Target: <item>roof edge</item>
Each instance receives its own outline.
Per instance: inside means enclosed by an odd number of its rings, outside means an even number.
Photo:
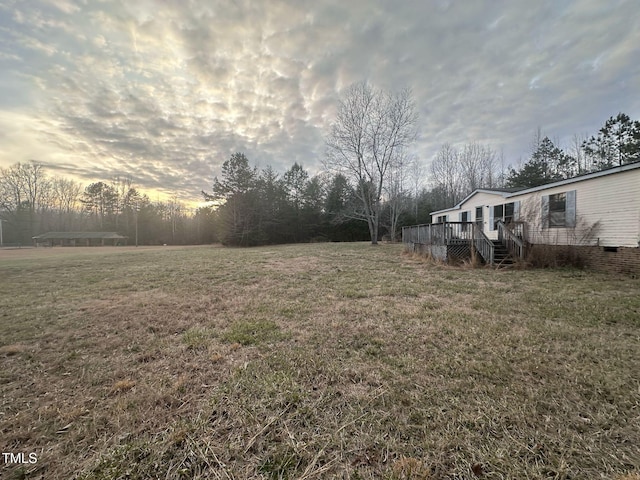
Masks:
[[[639,161],[603,170],[589,173],[567,179],[560,180],[550,183],[534,187],[527,188],[513,193],[509,193],[506,197],[511,197],[543,190],[560,186],[579,182],[614,174],[622,173],[628,171],[640,168],[640,161]]]
[[[504,198],[508,198],[565,185],[618,173],[622,173],[628,171],[640,168],[640,161],[639,161],[603,170],[549,183],[535,187],[524,188],[514,192],[496,189],[476,189],[454,206],[436,211],[430,212],[430,216],[448,212],[459,210],[464,203],[477,193],[487,193],[500,195]]]
[[[462,200],[452,207],[447,208],[436,211],[430,212],[430,216],[431,215],[452,211],[459,210],[462,204],[463,204],[469,199],[473,196],[478,193],[486,193],[495,195],[499,195],[505,198],[512,192],[506,190],[478,188],[473,191]]]

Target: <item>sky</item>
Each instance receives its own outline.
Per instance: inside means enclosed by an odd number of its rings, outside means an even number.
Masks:
[[[574,135],[594,135],[607,119],[621,111],[640,121],[640,0],[625,0],[179,0],[0,0],[0,167],[33,160],[45,164],[50,174],[74,178],[84,184],[128,175],[141,190],[161,195],[174,195],[186,202],[198,201],[233,152],[243,152],[259,169],[270,165],[281,174],[298,161],[312,174],[321,173],[327,135],[342,92],[354,82],[366,81],[376,88],[393,91],[411,88],[418,113],[418,137],[412,152],[426,168],[445,142],[457,147],[474,141],[500,151],[507,165],[527,160],[533,135],[538,128],[567,150]]]

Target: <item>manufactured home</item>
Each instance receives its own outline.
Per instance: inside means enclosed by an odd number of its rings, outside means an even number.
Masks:
[[[572,246],[582,250],[589,265],[596,267],[621,266],[623,270],[636,271],[640,269],[640,161],[527,189],[477,189],[453,207],[431,213],[432,222],[430,226],[404,227],[403,238],[407,244],[437,246],[439,255],[445,255],[442,246],[466,243],[476,249],[487,263],[496,263],[495,255],[498,250],[502,257],[525,257],[526,249],[539,245],[558,247]]]

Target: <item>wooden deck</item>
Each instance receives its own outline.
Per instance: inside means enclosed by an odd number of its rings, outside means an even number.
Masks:
[[[427,224],[403,227],[402,232],[403,243],[413,250],[427,251],[434,257],[445,261],[451,258],[463,259],[470,258],[474,249],[486,263],[492,265],[498,264],[502,265],[511,263],[514,258],[524,258],[525,247],[524,232],[524,224],[515,226],[513,231],[502,223],[498,221],[499,233],[499,241],[493,241],[488,239],[480,226],[472,222],[445,222],[433,224]]]

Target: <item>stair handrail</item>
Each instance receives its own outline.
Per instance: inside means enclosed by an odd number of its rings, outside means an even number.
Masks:
[[[489,265],[494,265],[494,245],[484,233],[481,225],[472,224],[473,238],[474,247]]]
[[[510,254],[522,260],[523,260],[525,251],[524,240],[517,235],[505,225],[503,221],[499,220],[497,223],[498,235],[498,240],[506,247]],[[524,223],[522,226],[524,232]]]

